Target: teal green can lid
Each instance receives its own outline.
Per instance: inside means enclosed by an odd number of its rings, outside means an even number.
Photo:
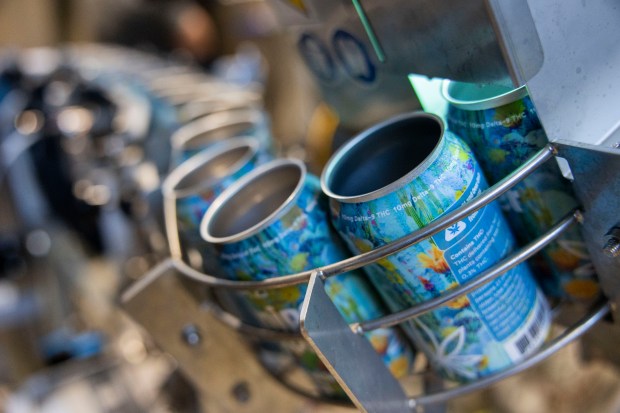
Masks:
[[[504,85],[490,84],[479,84],[459,82],[448,80],[444,80],[442,84],[441,92],[443,96],[451,105],[460,109],[472,111],[479,110],[484,110],[498,107],[515,102],[527,96],[528,92],[525,85],[515,89],[509,87]]]

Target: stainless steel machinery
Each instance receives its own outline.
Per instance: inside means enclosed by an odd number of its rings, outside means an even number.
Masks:
[[[213,411],[289,411],[297,402],[293,394],[304,389],[285,390],[275,382],[286,382],[293,373],[284,368],[273,373],[275,380],[263,379],[258,365],[225,351],[224,346],[234,353],[249,355],[247,348],[236,344],[232,330],[223,328],[219,321],[245,335],[261,338],[301,339],[284,334],[248,327],[211,304],[200,292],[204,290],[276,288],[297,283],[310,282],[301,317],[303,337],[315,348],[358,409],[371,412],[398,412],[434,409],[451,398],[482,388],[536,364],[590,329],[588,337],[596,337],[603,330],[609,343],[620,337],[617,321],[620,290],[620,236],[618,232],[620,195],[620,138],[617,113],[620,79],[617,75],[620,64],[620,31],[617,24],[620,8],[614,1],[559,0],[514,2],[502,0],[442,1],[366,0],[272,0],[272,5],[286,28],[294,34],[298,51],[320,86],[325,99],[336,108],[345,126],[364,127],[389,113],[418,106],[407,85],[409,74],[485,83],[526,84],[551,143],[518,170],[467,205],[424,228],[380,249],[319,269],[260,282],[225,281],[196,271],[182,261],[174,237],[174,211],[166,210],[172,256],[124,293],[123,307],[152,334],[157,342],[173,356],[213,403]],[[387,371],[360,334],[378,326],[393,325],[423,313],[488,281],[535,253],[570,225],[581,225],[604,292],[605,299],[568,322],[565,331],[520,365],[480,381],[456,387],[429,386],[425,391],[411,396]],[[384,318],[352,326],[346,325],[322,289],[325,278],[365,265],[430,236],[495,199],[544,162],[555,162],[554,157],[565,158],[571,170],[574,188],[583,206],[566,217],[545,235],[462,287],[433,301]],[[585,355],[601,354],[617,364],[620,360],[614,347],[595,351],[596,339],[584,339]],[[248,400],[243,397],[244,383],[262,382],[254,386],[261,395]]]

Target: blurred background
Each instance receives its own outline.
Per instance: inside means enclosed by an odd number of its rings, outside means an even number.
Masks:
[[[266,115],[274,152],[304,160],[317,175],[336,146],[360,131],[395,113],[443,104],[424,94],[422,84],[415,93],[407,77],[386,77],[378,91],[357,78],[356,92],[342,93],[349,83],[330,82],[329,62],[321,60],[321,48],[299,53],[298,33],[284,30],[279,16],[265,0],[0,0],[0,241],[0,412],[336,412],[353,410],[301,396],[259,366],[250,347],[241,345],[241,338],[206,315],[163,332],[163,341],[185,355],[181,358],[125,313],[120,302],[122,292],[170,255],[163,220],[161,184],[174,162],[170,139],[175,132],[196,119],[227,109],[257,109]],[[484,390],[454,400],[436,411],[465,412],[620,412],[620,378],[616,364],[609,359],[614,343],[584,351],[580,340],[534,368]],[[191,311],[199,311],[204,299],[170,287],[161,312],[150,315],[156,324],[176,323]],[[306,13],[303,1],[273,0],[294,12]],[[239,355],[238,361],[226,359],[226,349]],[[605,336],[604,329],[588,338],[595,342]],[[193,345],[200,342],[207,346],[206,355]],[[182,365],[196,363],[189,373]],[[228,97],[209,100],[209,94]]]

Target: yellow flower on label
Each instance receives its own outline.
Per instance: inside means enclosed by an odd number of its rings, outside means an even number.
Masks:
[[[417,255],[418,260],[419,260],[423,267],[431,269],[438,273],[445,273],[449,271],[449,267],[447,263],[444,258],[444,252],[435,245],[433,245],[429,254],[421,253]]]
[[[291,267],[294,272],[299,272],[304,270],[308,264],[308,253],[298,253],[291,259],[290,264]]]
[[[373,249],[373,245],[370,241],[363,239],[358,238],[354,238],[353,241],[356,248],[361,252],[367,252]]]
[[[470,303],[467,297],[466,296],[462,296],[458,298],[447,303],[447,306],[452,309],[461,309],[466,307],[470,305]]]
[[[394,377],[399,378],[403,377],[408,374],[410,362],[406,356],[400,356],[392,361],[389,366],[390,371]]]
[[[506,157],[508,153],[504,150],[497,148],[493,148],[495,149],[490,149],[488,152],[489,159],[494,163],[504,163],[506,159]]]

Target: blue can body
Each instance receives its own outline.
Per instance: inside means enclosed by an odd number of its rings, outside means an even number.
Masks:
[[[347,258],[346,248],[330,228],[326,197],[321,193],[318,178],[304,172],[303,180],[292,198],[287,199],[285,208],[265,226],[238,239],[218,242],[214,237],[205,234],[210,223],[218,220],[218,208],[226,209],[231,208],[235,198],[213,206],[213,210],[208,212],[202,227],[202,233],[206,240],[215,244],[218,251],[220,265],[228,278],[239,280],[260,280],[317,268]],[[306,283],[288,287],[244,293],[252,312],[261,325],[272,329],[294,331],[299,331],[299,314],[307,287]],[[360,273],[350,272],[326,280],[327,292],[347,322],[352,323],[376,318],[386,313],[380,299]],[[412,351],[397,329],[387,328],[371,332],[366,336],[395,376],[402,377],[408,373],[413,357]],[[328,374],[308,345],[304,342],[305,346],[298,346],[292,350],[315,378]],[[238,182],[235,187],[242,190],[244,185],[262,186],[261,182],[251,180],[261,171],[257,170]],[[323,393],[334,391],[335,380],[324,381]],[[231,187],[229,191],[222,194],[223,199],[236,188]],[[253,208],[246,204],[243,208]]]
[[[262,163],[266,162],[267,158],[260,151],[260,145],[254,138],[233,138],[204,150],[192,158],[186,161],[173,170],[164,182],[162,189],[167,202],[173,202],[175,206],[177,227],[181,251],[186,260],[192,262],[192,251],[196,251],[201,259],[200,267],[208,273],[215,274],[219,272],[213,250],[200,236],[200,223],[205,213],[217,196],[233,183]],[[190,180],[191,184],[183,185]]]
[[[454,135],[432,126],[442,122],[432,115],[413,113],[394,118],[365,132],[345,145],[329,162],[323,174],[323,189],[332,198],[330,204],[334,225],[353,252],[362,253],[386,244],[425,226],[467,202],[487,188],[485,179],[469,148]],[[531,353],[543,343],[549,324],[548,306],[524,263],[494,281],[406,324],[416,344],[449,379],[467,380],[487,375],[512,365]],[[466,282],[505,257],[514,249],[515,242],[497,204],[492,203],[442,232],[364,268],[392,310],[398,311],[429,300],[448,290]],[[414,146],[429,136],[415,136],[420,123],[426,131],[431,130],[440,137],[432,150],[425,143],[426,158],[403,176],[388,176],[388,180],[395,178],[392,184],[385,186],[378,180],[373,187],[357,185],[365,170],[374,170],[374,175],[389,174],[386,168],[416,157]]]
[[[473,150],[491,184],[498,182],[522,164],[547,144],[548,140],[525,87],[513,90],[495,86],[482,86],[453,82],[444,82],[443,92],[450,102],[447,117],[448,127],[467,142]],[[521,243],[525,244],[540,236],[565,215],[579,205],[569,181],[563,177],[556,162],[550,161],[526,178],[500,199],[504,212]],[[579,299],[590,299],[597,296],[599,288],[594,269],[582,236],[578,227],[571,227],[532,261],[536,276],[546,294],[553,297]]]

